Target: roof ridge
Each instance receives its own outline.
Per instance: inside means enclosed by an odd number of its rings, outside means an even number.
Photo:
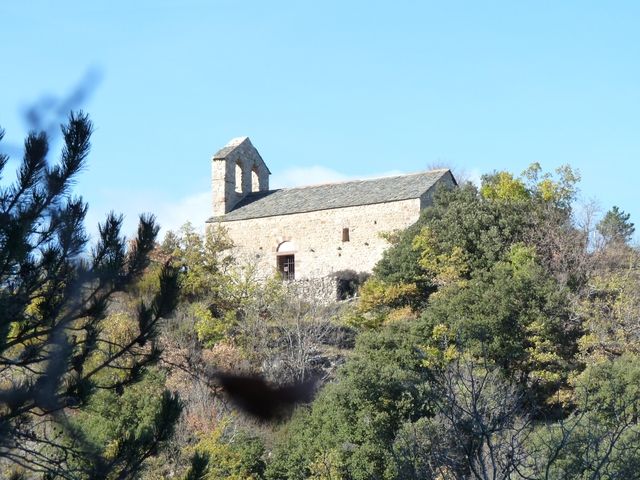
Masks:
[[[242,145],[247,142],[252,145],[250,140],[248,136],[241,136],[239,137],[234,137],[221,148],[213,155],[213,159],[224,159],[234,150]]]
[[[440,168],[438,169],[427,170],[416,172],[406,173],[394,175],[385,175],[377,177],[373,177],[358,179],[352,179],[328,182],[290,187],[285,187],[269,191],[290,190],[310,188],[328,185],[339,185],[351,183],[362,183],[379,180],[405,177],[437,172],[445,172],[451,170],[446,168]]]

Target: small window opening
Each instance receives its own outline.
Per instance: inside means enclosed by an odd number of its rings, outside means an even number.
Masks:
[[[280,273],[283,280],[290,281],[295,279],[295,255],[281,255],[277,257],[278,265],[278,270]]]
[[[238,193],[242,193],[242,169],[238,162],[237,164],[236,162],[235,169],[235,191]]]
[[[349,232],[349,228],[343,228],[342,231],[342,242],[348,242],[350,241]]]
[[[253,168],[251,174],[252,185],[251,190],[252,192],[256,192],[260,190],[259,178],[258,173],[256,168]]]

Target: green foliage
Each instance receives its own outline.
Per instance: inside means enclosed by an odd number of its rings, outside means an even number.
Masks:
[[[627,243],[630,241],[635,231],[635,228],[633,223],[629,221],[631,215],[621,210],[615,205],[611,210],[609,210],[597,226],[597,230],[603,237],[606,243],[616,242]]]
[[[624,256],[625,260],[625,268],[600,271],[594,274],[587,284],[588,294],[581,301],[578,307],[578,313],[582,316],[584,333],[579,342],[581,352],[583,360],[588,363],[619,356],[626,352],[640,354],[640,286],[640,253],[630,250]]]
[[[419,253],[413,248],[413,238],[419,232],[423,222],[421,218],[418,222],[399,233],[391,245],[391,247],[384,252],[382,257],[374,268],[374,272],[375,276],[384,281],[391,284],[396,283],[417,283],[426,280],[426,274],[420,266],[418,261],[420,257]]]
[[[537,200],[560,209],[570,210],[571,204],[575,198],[577,191],[577,185],[580,180],[580,175],[578,171],[573,169],[568,165],[562,165],[555,170],[556,180],[551,173],[543,173],[540,164],[536,162],[528,167],[521,175],[522,182],[526,182],[528,191],[530,195]]]
[[[390,284],[399,283],[414,283],[425,296],[434,291],[436,286],[460,279],[468,278],[470,272],[487,268],[500,259],[511,244],[521,240],[530,220],[527,214],[530,205],[523,202],[497,202],[484,199],[473,185],[468,184],[453,190],[441,189],[436,192],[432,206],[424,210],[418,222],[401,234],[397,244],[388,249],[373,271],[378,279]]]
[[[190,462],[190,466],[186,474],[184,475],[183,480],[203,480],[206,478],[208,462],[209,460],[207,455],[199,452],[196,452],[191,458]]]
[[[453,362],[448,369],[436,377],[437,389],[435,415],[404,423],[393,444],[399,479],[444,478],[512,478],[520,466],[523,441],[527,434],[522,435],[526,421],[521,412],[522,393],[507,382],[499,371],[464,359]]]
[[[602,421],[619,422],[628,417],[632,423],[637,422],[637,407],[640,401],[640,356],[626,354],[617,359],[604,361],[590,366],[576,379],[576,395],[578,408],[587,410],[598,416]]]
[[[445,429],[433,418],[421,417],[415,421],[403,423],[397,434],[393,444],[393,453],[397,460],[397,478],[412,480],[436,478],[437,472],[440,470],[446,473],[444,466],[438,465],[437,452],[442,449],[446,449],[453,446],[449,444]],[[441,478],[448,478],[444,474]],[[452,454],[456,451],[452,448]]]
[[[387,285],[415,285],[417,294],[398,298],[395,303],[409,305],[418,310],[423,308],[429,296],[440,288],[469,279],[474,272],[490,269],[495,262],[502,260],[513,244],[524,243],[535,248],[540,257],[540,263],[551,273],[565,283],[573,285],[583,277],[581,258],[582,240],[572,227],[570,205],[575,195],[578,176],[569,166],[557,169],[558,180],[547,174],[541,175],[540,165],[535,164],[519,179],[506,171],[484,176],[480,191],[470,183],[455,189],[440,189],[435,192],[432,205],[423,211],[417,223],[394,237],[394,242],[374,269],[374,277]],[[366,306],[376,308],[375,297]]]
[[[196,319],[195,330],[198,338],[204,346],[210,348],[220,341],[224,339],[227,334],[234,323],[235,312],[231,311],[226,312],[223,318],[214,317],[210,310],[202,303],[194,303],[190,305],[190,314]]]
[[[466,276],[472,271],[488,269],[494,262],[500,260],[511,244],[521,241],[529,221],[527,215],[530,205],[521,201],[509,202],[497,202],[484,199],[473,185],[467,185],[454,191],[444,192],[435,198],[433,207],[425,210],[424,217],[429,236],[426,242],[417,242],[416,247],[425,249],[420,252],[423,265],[436,264],[444,262],[437,257],[458,257],[454,264],[459,264]]]
[[[575,198],[578,173],[566,166],[546,175],[536,163],[518,178],[505,171],[485,176],[480,190],[471,185],[437,191],[432,206],[424,210],[415,226],[389,236],[391,245],[360,292],[361,298],[346,320],[360,328],[355,350],[339,372],[336,381],[326,386],[311,406],[299,409],[290,423],[283,428],[265,475],[271,479],[336,478],[362,479],[575,478],[635,478],[640,456],[638,352],[638,253],[623,242],[612,242],[600,251],[589,251],[586,238],[594,232],[579,231],[572,222],[571,204]],[[622,213],[614,230],[631,232],[623,226],[629,219]]]
[[[81,411],[74,417],[72,422],[75,428],[82,430],[86,439],[92,443],[96,449],[102,449],[106,458],[113,458],[116,454],[121,443],[126,438],[140,440],[151,435],[154,427],[154,419],[160,408],[162,395],[164,388],[164,378],[155,370],[151,370],[143,376],[142,380],[128,388],[120,395],[110,390],[98,390],[90,399],[87,405],[87,409]]]
[[[168,232],[160,249],[160,255],[166,256],[179,270],[180,297],[179,316],[190,320],[187,334],[194,333],[202,345],[209,348],[224,339],[234,325],[237,311],[242,306],[243,286],[231,253],[232,243],[224,229],[220,228],[207,228],[203,234],[198,233],[190,223],[185,223],[177,233]]]
[[[227,421],[223,421],[217,427],[202,438],[195,446],[196,452],[202,459],[207,459],[205,468],[201,469],[203,474],[200,478],[207,480],[227,479],[234,480],[257,480],[263,478],[265,464],[263,459],[264,451],[264,445],[260,439],[241,431],[232,433]]]
[[[208,228],[203,235],[199,234],[190,223],[185,223],[177,234],[172,232],[167,234],[161,248],[162,253],[170,256],[171,260],[181,272],[180,278],[181,294],[185,300],[209,299],[216,308],[224,308],[227,299],[225,295],[229,279],[225,276],[232,264],[233,258],[230,254],[230,250],[233,245],[225,230],[221,228]]]
[[[529,448],[534,465],[533,471],[537,473],[547,472],[548,478],[603,479],[634,478],[640,469],[640,425],[637,412],[640,407],[640,358],[632,355],[625,355],[617,359],[605,361],[588,367],[578,378],[575,386],[577,409],[566,421],[539,428]]]
[[[561,289],[537,262],[536,256],[531,248],[517,244],[512,246],[505,260],[496,262],[490,270],[477,272],[465,285],[446,289],[434,296],[431,303],[424,311],[418,326],[423,335],[428,355],[454,347],[460,352],[470,352],[477,358],[483,358],[498,366],[518,383],[538,391],[551,391],[566,379],[572,356],[576,350],[576,332],[567,329],[569,314],[567,292]]]
[[[427,381],[428,373],[421,365],[421,354],[414,346],[414,339],[408,329],[395,326],[376,332],[363,333],[359,336],[353,355],[339,374],[337,383],[326,386],[309,410],[300,410],[282,434],[283,439],[267,469],[267,478],[336,478],[364,479],[369,478],[393,478],[394,462],[389,447],[402,423],[425,414],[428,410],[429,386]]]
[[[136,474],[142,467],[142,462],[168,438],[181,406],[175,397],[159,392],[150,402],[160,401],[160,409],[151,422],[138,417],[128,426],[130,434],[119,447],[108,453],[96,448],[80,428],[75,428],[68,418],[86,413],[87,405],[98,395],[124,396],[140,380],[145,368],[158,359],[156,340],[158,323],[174,309],[177,292],[177,274],[169,265],[159,269],[156,288],[139,301],[129,315],[115,310],[115,300],[129,291],[147,267],[159,228],[152,215],[141,215],[136,237],[128,242],[121,235],[122,217],[111,213],[99,227],[99,238],[91,252],[86,252],[87,240],[83,225],[87,207],[80,198],[71,196],[70,189],[77,175],[85,167],[93,127],[87,115],[71,113],[67,125],[62,126],[64,145],[59,163],[51,165],[47,163],[48,141],[45,133],[31,133],[25,141],[25,152],[15,183],[0,187],[0,458],[21,465],[37,465],[36,471],[50,478],[107,478],[111,475],[124,477]],[[150,437],[134,432],[137,427],[154,432]],[[0,154],[0,172],[9,158]]]
[[[134,474],[140,470],[145,459],[157,452],[158,446],[170,438],[182,408],[179,399],[164,389],[164,377],[154,370],[150,370],[143,376],[142,380],[126,389],[120,394],[112,390],[98,390],[90,399],[86,408],[73,417],[67,428],[73,438],[82,437],[86,443],[86,448],[90,454],[90,459],[77,459],[75,468],[87,472],[86,477],[98,476],[104,478],[122,478]],[[86,478],[82,475],[77,478]]]

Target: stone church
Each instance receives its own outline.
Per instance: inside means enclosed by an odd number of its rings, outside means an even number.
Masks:
[[[408,227],[417,221],[421,210],[430,203],[433,192],[438,185],[455,185],[456,181],[449,170],[441,169],[412,174],[375,179],[323,184],[273,190],[269,189],[269,169],[247,136],[232,140],[214,155],[212,161],[213,216],[206,222],[211,225],[221,225],[227,229],[240,257],[255,263],[261,273],[268,275],[278,270],[285,280],[321,278],[340,271],[370,272],[389,245],[383,234]]]

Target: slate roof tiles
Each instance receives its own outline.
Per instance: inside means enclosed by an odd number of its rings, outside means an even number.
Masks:
[[[362,180],[256,192],[250,194],[245,197],[229,212],[225,216],[211,217],[208,222],[223,222],[307,212],[397,201],[418,198],[434,186],[437,181],[449,171],[445,169],[439,169],[420,173],[366,180]]]

